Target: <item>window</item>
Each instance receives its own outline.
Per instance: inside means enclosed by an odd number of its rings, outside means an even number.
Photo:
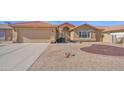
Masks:
[[[90,38],[91,36],[91,32],[85,31],[80,32],[78,33],[80,38]]]

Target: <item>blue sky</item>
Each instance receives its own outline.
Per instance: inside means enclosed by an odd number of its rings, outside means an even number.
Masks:
[[[65,22],[67,22],[71,23],[75,25],[80,25],[85,23],[90,24],[96,26],[109,26],[120,25],[124,25],[124,21],[47,21],[53,24],[61,24]],[[13,23],[23,22],[25,21],[0,21],[0,24]]]
[[[50,21],[50,23],[56,24],[60,24],[66,22],[72,23],[72,24],[76,25],[80,25],[85,23],[90,24],[96,26],[109,26],[120,25],[124,25],[124,21]]]

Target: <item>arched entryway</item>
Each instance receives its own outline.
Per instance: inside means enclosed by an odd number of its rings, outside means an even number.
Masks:
[[[66,41],[70,41],[70,28],[66,26],[67,27],[64,27],[62,31],[64,35],[64,37]]]
[[[70,28],[66,26],[67,27],[64,27],[59,29],[59,34],[58,39],[61,39],[62,39],[62,42],[69,42],[70,40]],[[60,41],[61,41],[61,40],[60,40]]]
[[[75,26],[69,23],[62,23],[64,24],[60,24],[58,27],[59,29],[58,34],[58,38],[64,38],[65,42],[70,42],[71,37],[70,36],[70,30],[75,27]]]

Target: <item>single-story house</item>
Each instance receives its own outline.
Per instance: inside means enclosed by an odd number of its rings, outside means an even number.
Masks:
[[[46,22],[38,21],[35,21],[31,22],[23,22],[12,24],[6,25],[6,29],[2,29],[2,25],[0,25],[0,32],[2,32],[6,33],[5,35],[6,39],[4,40],[11,40],[15,42],[22,43],[31,43],[52,42],[56,42],[57,39],[63,37],[61,38],[66,38],[64,39],[68,42],[74,41],[73,42],[85,41],[83,42],[101,42],[118,43],[123,43],[124,39],[124,25],[118,26],[93,26],[89,24],[83,24],[79,26],[78,26],[68,23],[67,22],[59,25],[54,25],[50,23]]]
[[[14,31],[12,27],[11,27],[6,24],[1,24],[0,27],[0,40],[4,40],[11,41],[13,37],[13,31]]]
[[[118,26],[103,27],[105,28],[102,30],[103,38],[103,42],[117,43],[124,43],[124,25],[120,25]]]

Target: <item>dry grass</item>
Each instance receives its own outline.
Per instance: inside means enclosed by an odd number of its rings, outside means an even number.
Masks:
[[[124,56],[111,56],[96,54],[90,53],[83,51],[79,50],[84,47],[90,46],[95,43],[91,43],[74,44],[51,44],[47,49],[38,59],[29,69],[29,70],[33,70],[40,71],[40,70],[45,71],[69,71],[67,70],[76,71],[84,70],[89,71],[100,70],[124,70]],[[65,53],[70,53],[70,56],[68,57],[65,56]],[[123,45],[112,45],[114,46],[118,46],[123,48]],[[102,43],[96,43],[99,44],[104,44]],[[110,45],[112,44],[108,44],[106,45]]]

